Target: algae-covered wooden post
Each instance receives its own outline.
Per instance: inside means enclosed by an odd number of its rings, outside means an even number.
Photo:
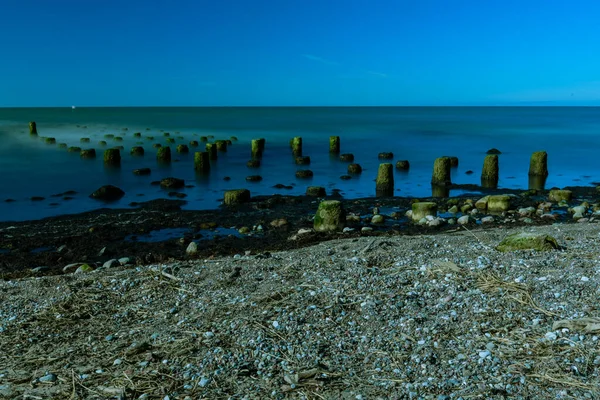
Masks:
[[[292,148],[293,155],[297,157],[302,156],[302,137],[294,137],[290,142],[291,150]]]
[[[340,152],[340,137],[338,136],[330,136],[329,141],[329,152],[333,154],[339,154]]]
[[[451,159],[448,157],[440,157],[435,160],[434,165],[431,183],[432,185],[445,186],[451,185]]]
[[[315,230],[319,232],[338,231],[344,228],[346,220],[346,214],[341,202],[336,200],[331,200],[327,201],[322,201],[319,206],[314,218],[314,222],[313,226]]]
[[[80,152],[80,157],[84,159],[92,159],[96,158],[96,153],[95,149],[91,148],[93,149],[82,149]]]
[[[376,196],[393,196],[394,186],[393,165],[389,163],[384,163],[379,165],[378,174],[376,180]]]
[[[437,216],[437,204],[434,202],[417,202],[412,204],[412,212],[411,219],[417,222],[426,217],[427,216]]]
[[[547,162],[547,153],[544,151],[539,151],[533,153],[530,160],[529,177],[529,189],[543,190],[545,186],[545,182],[548,175]]]
[[[252,158],[261,158],[263,154],[265,146],[266,141],[263,137],[259,139],[253,139],[251,142],[251,154]]]
[[[121,165],[121,159],[120,150],[118,149],[106,149],[104,152],[103,156],[103,160],[105,165],[113,166],[117,167]]]
[[[144,148],[141,146],[135,146],[131,148],[130,153],[133,156],[143,156],[145,153]]]
[[[498,155],[492,154],[485,156],[481,177],[481,186],[485,188],[497,188],[499,177],[499,160]]]
[[[433,184],[431,185],[432,191],[432,197],[437,198],[448,198],[450,193],[450,190],[448,186],[446,186]]]
[[[29,121],[29,131],[31,135],[37,135],[37,128],[36,123],[35,121],[31,121],[30,123]]]
[[[163,146],[165,147],[161,147],[157,148],[157,161],[160,163],[170,163],[171,161],[171,150],[169,146]]]
[[[206,151],[209,153],[209,159],[212,160],[217,160],[218,156],[217,153],[217,149],[215,144],[207,143],[205,146]]]
[[[226,140],[217,140],[216,142],[215,140],[216,149],[219,151],[223,152],[227,152],[227,148],[228,144]]]
[[[196,171],[203,172],[209,172],[210,170],[209,153],[207,152],[195,152],[194,157],[194,167]]]
[[[189,148],[187,145],[183,144],[179,144],[178,146],[177,144],[176,150],[179,154],[180,153],[184,154],[189,153]]]
[[[235,205],[244,203],[249,202],[251,198],[251,194],[249,190],[245,189],[238,189],[234,190],[226,191],[224,195],[224,205]]]

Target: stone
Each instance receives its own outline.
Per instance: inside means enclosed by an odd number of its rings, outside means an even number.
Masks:
[[[385,219],[383,215],[377,214],[379,215],[374,215],[371,219],[371,223],[374,224],[383,224],[385,221]]]
[[[487,211],[491,213],[503,212],[509,210],[511,203],[511,197],[507,195],[489,195],[487,202]]]
[[[128,257],[123,257],[118,259],[119,264],[123,266],[129,263],[130,262],[130,258]]]
[[[488,205],[488,201],[490,196],[484,196],[484,197],[476,201],[475,206],[478,210],[485,212],[487,209]]]
[[[556,239],[549,235],[524,232],[512,234],[504,238],[496,248],[499,251],[528,250],[530,249],[540,251],[546,251],[560,248]]]
[[[286,218],[281,218],[271,221],[270,226],[276,228],[280,228],[288,225],[288,222]]]
[[[362,168],[360,164],[352,163],[350,165],[349,163],[347,170],[348,174],[361,174],[362,172]]]
[[[446,186],[451,185],[451,161],[449,157],[440,157],[435,160],[434,164],[432,177],[431,184],[438,186]]]
[[[320,232],[329,232],[342,230],[345,226],[345,218],[346,214],[341,202],[336,200],[328,200],[320,203],[314,219],[314,230]]]
[[[111,166],[118,167],[121,165],[121,157],[120,150],[118,149],[107,149],[104,151],[103,158],[104,164],[107,165]],[[81,149],[78,150],[81,151]]]
[[[550,201],[559,202],[563,201],[568,202],[572,200],[572,191],[569,190],[565,190],[553,189],[549,191],[548,200]]]
[[[366,233],[374,231],[372,227],[362,227],[361,230],[361,232]]]
[[[469,223],[471,217],[468,215],[464,215],[457,219],[457,223],[460,225],[464,225]]]
[[[169,189],[179,189],[185,187],[185,181],[182,179],[171,177],[167,177],[169,178],[165,178],[160,181],[160,185],[162,188]]]
[[[86,273],[94,271],[94,268],[88,264],[82,264],[75,270],[75,274]]]
[[[108,201],[114,201],[118,200],[124,196],[125,192],[119,188],[115,186],[111,185],[106,185],[101,187],[92,193],[89,197],[99,200]]]
[[[344,153],[346,154],[341,154],[339,157],[341,162],[353,162],[354,160],[354,155],[349,153]]]
[[[396,169],[404,171],[408,171],[410,167],[410,164],[408,160],[398,160],[395,165]]]
[[[493,223],[495,220],[493,216],[487,216],[482,218],[481,217],[481,222],[484,223]]]
[[[249,202],[251,198],[251,194],[249,190],[245,189],[238,189],[234,190],[229,190],[224,193],[224,205],[235,205]]]
[[[195,140],[191,140],[193,141],[190,141],[189,145],[191,146],[189,147],[197,147],[199,146],[199,142]]]
[[[416,202],[412,204],[412,208],[411,219],[414,221],[419,221],[427,216],[437,216],[437,204],[434,202]]]
[[[108,269],[116,267],[121,265],[117,259],[110,259],[103,264],[101,268],[104,269]]]
[[[191,256],[197,254],[198,250],[198,247],[196,243],[194,242],[190,242],[186,249],[186,254]]]
[[[44,383],[53,383],[57,381],[58,379],[56,375],[52,373],[49,373],[39,378],[38,381]]]
[[[244,226],[240,228],[239,227],[238,232],[241,234],[247,234],[251,232],[249,231],[251,231],[249,227],[245,226]]]
[[[394,183],[393,168],[392,164],[388,163],[384,163],[379,165],[378,172],[376,180],[376,196],[381,197],[393,196],[394,188]]]
[[[329,152],[333,154],[339,154],[340,152],[340,137],[338,136],[330,136],[329,141]]]
[[[151,169],[149,168],[139,168],[141,169],[137,169],[133,170],[133,174],[139,176],[143,176],[152,174],[151,173]]]
[[[324,187],[318,186],[308,186],[306,190],[306,196],[317,197],[325,197],[326,195],[326,190]]]
[[[455,205],[454,205],[449,209],[448,210],[449,213],[454,214],[458,213],[459,210],[457,206]]]

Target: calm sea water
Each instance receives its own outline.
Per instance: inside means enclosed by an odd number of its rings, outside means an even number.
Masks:
[[[85,211],[108,206],[87,197],[99,186],[111,184],[121,187],[127,194],[122,199],[108,207],[128,207],[128,203],[167,197],[167,192],[149,183],[170,176],[181,178],[194,187],[186,189],[188,209],[217,208],[224,191],[237,188],[249,188],[253,194],[303,194],[308,185],[325,186],[329,192],[336,187],[348,199],[375,195],[375,178],[379,164],[378,153],[388,151],[394,152],[394,160],[407,159],[411,164],[410,172],[395,174],[397,196],[424,197],[431,195],[430,179],[434,158],[446,155],[459,157],[459,167],[453,171],[453,183],[478,184],[485,152],[492,147],[500,149],[500,188],[527,188],[529,160],[532,151],[547,150],[550,175],[546,187],[590,184],[600,180],[597,154],[600,147],[600,107],[387,107],[383,108],[62,108],[0,109],[0,220],[25,220]],[[172,153],[175,160],[169,168],[157,166],[152,142],[167,145],[162,131],[185,138],[176,142],[186,144],[202,135],[214,135],[215,139],[239,138],[226,153],[220,153],[208,177],[197,177],[193,169],[193,147],[189,155]],[[364,174],[347,181],[339,179],[346,173],[347,164],[328,154],[328,140],[331,135],[340,135],[342,153],[354,153],[356,162],[362,165]],[[314,178],[307,180],[295,179],[295,170],[307,168],[295,165],[287,142],[294,136],[304,137],[304,155],[311,156]],[[109,147],[122,144],[122,168],[118,171],[103,168],[102,147],[98,143],[106,133],[124,136],[124,142],[118,143],[107,139]],[[97,160],[83,160],[77,155],[29,136],[27,123],[32,120],[37,122],[39,136],[56,138],[57,142],[99,151]],[[257,170],[247,168],[246,163],[250,158],[250,140],[265,137],[267,144],[261,167]],[[131,157],[128,150],[141,140],[147,154],[143,157]],[[51,196],[69,190],[78,191],[73,201]],[[132,169],[151,167],[151,176],[133,176]],[[260,174],[264,179],[258,183],[245,182],[246,175]],[[276,183],[294,186],[291,190],[273,189]],[[90,145],[80,144],[81,137],[90,137]],[[44,196],[44,201],[30,201],[31,196]],[[142,139],[134,138],[133,132],[142,132]],[[154,141],[147,140],[143,136],[154,136]],[[468,170],[475,171],[471,176],[464,173]],[[16,202],[3,202],[9,198]]]

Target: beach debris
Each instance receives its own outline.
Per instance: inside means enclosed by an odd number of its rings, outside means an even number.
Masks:
[[[322,232],[335,231],[342,230],[345,225],[345,218],[346,214],[341,202],[336,200],[330,200],[326,201],[322,201],[319,206],[315,215],[313,226],[315,231]]]
[[[204,151],[206,152],[195,152],[194,157],[194,167],[195,171],[201,172],[205,172],[205,173],[210,171],[210,162],[209,160],[210,156],[209,152]]]
[[[378,172],[376,180],[376,197],[389,196],[393,196],[394,188],[393,165],[389,163],[383,163],[379,165]]]
[[[410,217],[413,221],[419,221],[424,218],[428,216],[433,216],[433,217],[437,216],[437,204],[434,202],[416,202],[412,204],[412,208],[411,212]]]
[[[505,237],[496,248],[497,250],[501,251],[526,250],[548,251],[560,248],[556,239],[549,235],[526,232],[518,232]]]
[[[350,165],[349,163],[347,170],[348,174],[361,174],[362,172],[362,168],[360,164],[355,163],[351,163]]]
[[[333,154],[339,154],[340,152],[340,137],[338,136],[330,136],[329,141],[329,152]]]
[[[118,149],[110,148],[112,149],[107,149],[104,151],[103,158],[104,164],[107,165],[115,167],[120,167],[121,163],[121,157],[120,150]],[[81,151],[80,147],[79,150],[77,151]],[[71,151],[70,148],[69,151]]]
[[[318,186],[308,186],[306,190],[306,196],[317,197],[325,197],[326,195],[326,190],[324,187]]]
[[[111,185],[104,185],[92,193],[89,197],[99,200],[108,201],[114,201],[118,200],[124,196],[125,192],[121,189],[115,186]]]
[[[224,193],[224,205],[235,205],[244,203],[249,202],[251,198],[251,192],[247,189],[238,189],[234,190],[229,190]]]
[[[553,323],[552,330],[567,329],[571,331],[582,331],[586,333],[600,333],[600,318],[596,317],[591,317],[589,318],[584,318],[569,320],[560,320]]]
[[[451,161],[449,157],[440,157],[435,160],[434,163],[431,185],[442,186],[447,186],[451,185]]]
[[[481,176],[481,186],[487,188],[497,188],[499,177],[499,162],[498,155],[494,154],[490,154],[485,157],[482,171]]]
[[[398,160],[395,165],[396,169],[405,171],[409,170],[410,166],[410,164],[408,160]]]

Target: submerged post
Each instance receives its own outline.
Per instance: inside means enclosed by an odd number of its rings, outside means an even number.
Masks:
[[[209,153],[207,152],[195,152],[194,159],[194,167],[196,171],[203,172],[209,172],[210,170]]]
[[[485,188],[497,188],[499,177],[499,162],[498,155],[492,154],[494,155],[488,155],[484,158],[484,162],[481,177],[481,186]]]
[[[539,151],[533,153],[530,160],[529,177],[529,189],[539,190],[543,190],[545,186],[546,179],[548,175],[547,162],[547,153],[544,151]]]
[[[37,135],[37,128],[36,123],[35,121],[31,121],[30,123],[29,121],[29,128],[30,134],[35,135]]]
[[[170,163],[171,161],[171,150],[169,146],[165,146],[163,147],[159,147],[157,150],[157,161],[160,163]]]
[[[302,156],[302,137],[294,137],[290,142],[293,154],[297,157]]]
[[[121,159],[120,150],[118,149],[108,149],[104,151],[103,158],[104,164],[107,165],[112,166],[119,167],[121,163]]]
[[[376,196],[380,197],[383,196],[393,196],[394,189],[394,185],[393,166],[391,163],[384,163],[379,165],[378,174],[376,180]]]
[[[217,160],[218,157],[217,152],[217,148],[215,144],[207,143],[205,146],[205,148],[209,155],[209,159],[212,160]]]
[[[261,158],[263,154],[266,140],[263,138],[259,138],[261,139],[253,139],[251,142],[251,154],[252,158]]]
[[[340,137],[338,136],[330,136],[329,141],[329,152],[335,154],[339,154],[340,152]]]
[[[431,183],[433,185],[442,186],[446,186],[451,185],[451,159],[448,157],[440,157],[435,160],[434,165]]]

